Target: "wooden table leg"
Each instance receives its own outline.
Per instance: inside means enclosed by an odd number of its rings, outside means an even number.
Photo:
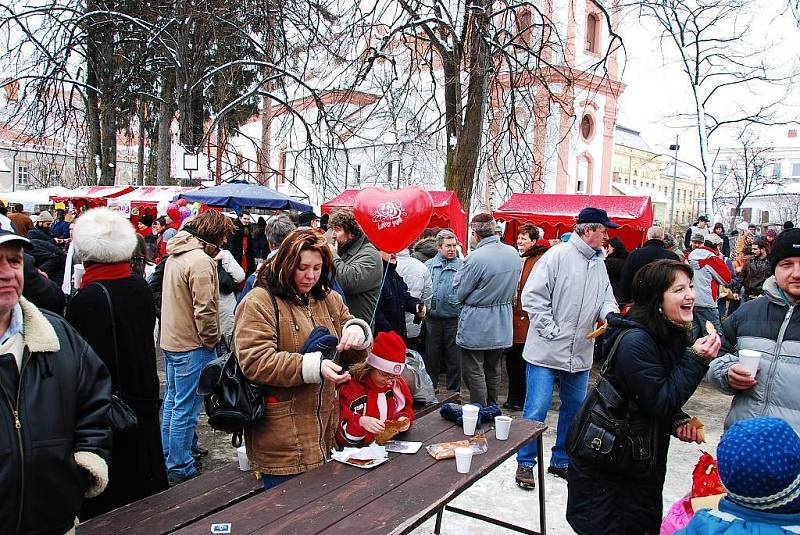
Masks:
[[[444,507],[443,507],[437,511],[435,526],[434,530],[434,534],[438,535],[440,532],[442,520],[444,509]]]
[[[545,535],[546,533],[546,515],[545,482],[545,475],[543,451],[543,439],[541,433],[537,438],[537,451],[538,483],[540,519],[540,534]]]

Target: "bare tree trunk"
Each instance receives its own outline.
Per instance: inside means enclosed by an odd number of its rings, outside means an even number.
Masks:
[[[270,186],[271,177],[270,168],[270,154],[271,146],[270,142],[271,134],[272,107],[271,100],[268,96],[264,95],[263,100],[263,108],[261,118],[261,143],[257,154],[258,176],[258,182],[262,185]],[[277,180],[273,187],[277,188]]]
[[[114,185],[116,173],[116,111],[113,103],[105,99],[101,105],[101,112],[100,116],[102,149],[101,154],[101,168],[100,185]]]
[[[97,93],[94,89],[97,85],[97,79],[95,72],[91,55],[93,47],[90,40],[89,51],[89,59],[87,62],[87,85],[89,86],[86,97],[87,113],[86,117],[88,125],[87,161],[86,168],[90,184],[98,184],[99,171],[100,165],[101,140],[100,129],[100,122]]]
[[[172,137],[171,128],[174,112],[173,100],[174,82],[174,75],[170,73],[164,77],[161,92],[161,102],[159,108],[158,131],[157,164],[156,179],[157,185],[166,185],[170,184],[171,174],[171,147]]]
[[[219,121],[217,124],[217,138],[216,151],[215,174],[215,182],[218,186],[221,182],[222,168],[222,161],[225,147],[227,143],[227,134],[223,125],[223,121]]]
[[[145,135],[146,131],[145,126],[145,116],[142,103],[140,103],[138,113],[138,120],[139,124],[138,133],[137,162],[137,166],[136,183],[141,186],[145,185],[144,171],[145,165]]]

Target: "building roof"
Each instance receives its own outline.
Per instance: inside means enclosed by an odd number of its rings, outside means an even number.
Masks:
[[[639,150],[656,154],[641,136],[640,132],[625,127],[618,124],[615,128],[615,144],[620,145]]]

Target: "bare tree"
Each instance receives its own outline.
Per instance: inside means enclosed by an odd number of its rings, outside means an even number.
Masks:
[[[661,41],[665,49],[677,54],[692,95],[692,112],[678,115],[679,119],[696,128],[702,173],[705,183],[705,213],[713,215],[714,188],[711,156],[709,152],[709,138],[725,127],[739,128],[754,124],[786,124],[779,114],[779,105],[785,95],[775,95],[776,91],[786,93],[794,76],[794,70],[780,69],[768,62],[768,47],[756,45],[763,36],[756,35],[750,24],[751,10],[755,6],[751,0],[639,0],[632,4],[639,9],[642,16],[656,21],[661,30]],[[739,91],[746,92],[747,99],[737,98]],[[764,94],[773,95],[765,100],[755,97]]]
[[[716,163],[718,168],[724,170],[719,176],[715,190],[714,202],[720,209],[730,208],[730,220],[727,225],[732,229],[737,216],[741,215],[742,207],[749,197],[764,191],[770,184],[776,184],[774,173],[769,172],[776,161],[773,157],[773,148],[760,142],[759,138],[749,129],[744,129],[738,137],[736,149],[726,159],[718,159]]]

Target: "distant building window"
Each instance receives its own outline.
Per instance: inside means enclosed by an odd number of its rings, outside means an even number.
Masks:
[[[585,51],[593,53],[597,53],[599,48],[598,44],[599,17],[595,14],[588,14],[586,22]]]
[[[741,214],[744,220],[749,222],[752,218],[752,208],[748,207],[749,208],[744,208],[741,210]]]
[[[773,164],[773,172],[772,176],[776,178],[780,178],[782,175],[781,162],[777,162]]]
[[[19,185],[27,185],[29,181],[29,167],[26,165],[17,165],[16,184]]]
[[[356,181],[360,183],[361,177],[361,164],[357,164],[355,167],[355,177]]]
[[[394,166],[395,162],[391,161],[388,163],[387,174],[387,182],[391,183],[393,181],[394,171]]]
[[[788,132],[788,137],[791,138],[796,138],[798,133],[799,132],[795,129],[790,129]]]
[[[726,176],[728,172],[728,166],[725,164],[720,164],[719,167],[719,172],[721,176]]]
[[[517,25],[516,32],[517,36],[514,43],[521,45],[525,44],[529,42],[532,28],[532,17],[531,12],[527,10],[523,10],[517,17]]]
[[[792,177],[800,177],[800,162],[792,162]]]
[[[576,184],[576,193],[586,193],[591,180],[591,164],[588,157],[584,156],[579,159],[578,166],[578,178]]]
[[[767,224],[770,222],[769,217],[769,211],[765,210],[761,212],[761,223],[763,224]]]
[[[589,114],[585,114],[581,119],[580,128],[581,135],[585,142],[589,142],[593,134],[594,128],[594,122],[592,118]]]
[[[637,186],[638,185],[638,181],[634,179],[632,183],[633,186]]]

